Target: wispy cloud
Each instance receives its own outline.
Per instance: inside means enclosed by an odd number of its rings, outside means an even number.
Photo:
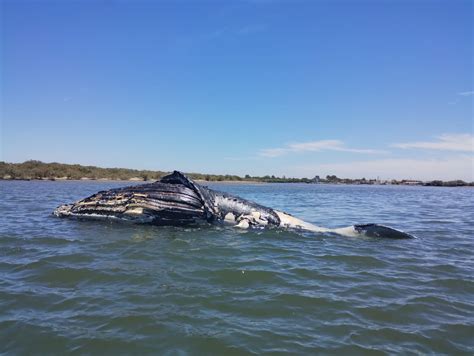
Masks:
[[[453,151],[470,152],[474,151],[474,136],[471,134],[445,134],[440,136],[434,141],[425,141],[402,143],[398,143],[391,146],[405,149],[421,149],[438,150]]]
[[[250,37],[254,35],[256,36],[266,31],[268,27],[264,24],[260,24],[252,24],[237,26],[228,26],[216,28],[210,31],[199,33],[193,33],[188,35],[184,35],[175,39],[174,46],[182,50],[189,50],[210,42],[232,39]]]
[[[368,154],[383,153],[387,153],[384,151],[369,149],[363,149],[346,147],[342,141],[338,140],[321,140],[319,141],[314,141],[288,144],[284,147],[263,149],[259,152],[259,155],[265,157],[278,157],[290,153],[310,152],[333,151],[347,152]]]
[[[250,160],[256,160],[261,159],[261,157],[251,156],[247,156],[237,157],[227,156],[222,158],[229,161],[243,161],[247,162]]]
[[[455,105],[462,101],[464,100],[462,99],[472,96],[474,96],[474,91],[466,91],[462,92],[458,92],[457,94],[457,97],[453,100],[448,103],[450,105]]]
[[[464,155],[434,159],[410,159],[406,158],[388,159],[365,161],[356,161],[340,163],[300,166],[291,168],[292,174],[298,173],[301,176],[311,177],[317,174],[323,176],[330,174],[334,174],[339,177],[356,178],[366,177],[367,178],[374,178],[379,177],[383,179],[409,179],[432,180],[436,179],[449,180],[462,179],[469,182],[474,181],[474,155]]]
[[[312,177],[317,174],[323,176],[330,174],[334,174],[339,177],[350,178],[374,178],[379,177],[383,179],[409,179],[432,180],[436,179],[447,180],[461,179],[467,182],[474,182],[474,156],[470,155],[462,154],[458,156],[433,159],[416,159],[398,158],[367,161],[355,161],[343,163],[334,163],[322,164],[294,167],[292,169],[293,174],[297,173],[301,176],[308,177]]]

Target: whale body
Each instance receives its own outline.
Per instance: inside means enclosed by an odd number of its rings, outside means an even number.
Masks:
[[[200,185],[180,172],[174,170],[172,174],[165,176],[157,182],[102,191],[71,204],[61,205],[54,210],[53,214],[59,217],[72,217],[82,219],[109,219],[144,224],[181,226],[205,223],[221,223],[233,225],[239,228],[265,228],[272,227],[324,233],[333,233],[345,236],[363,236],[397,238],[412,238],[412,235],[393,228],[378,224],[363,224],[333,229],[320,227],[297,218],[287,213],[270,208],[227,193],[216,191]]]

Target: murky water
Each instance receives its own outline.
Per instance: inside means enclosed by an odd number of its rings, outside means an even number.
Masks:
[[[122,182],[0,182],[0,353],[66,353],[253,354],[269,353],[310,354],[318,352],[373,354],[392,353],[426,353],[473,354],[474,347],[474,190],[469,188],[303,185],[280,184],[268,185],[210,185],[287,212],[319,225],[333,227],[368,222],[384,223],[417,235],[417,240],[395,240],[339,237],[279,231],[242,231],[225,227],[193,228],[168,228],[79,221],[55,218],[49,214],[57,205],[79,199],[100,190],[126,185]]]

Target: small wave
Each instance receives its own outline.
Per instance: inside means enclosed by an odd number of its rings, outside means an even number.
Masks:
[[[279,273],[274,271],[256,270],[247,270],[243,269],[239,270],[222,269],[212,272],[211,277],[215,283],[227,285],[246,285],[260,283],[279,283],[284,281],[283,273]]]
[[[373,256],[365,255],[328,255],[323,255],[317,256],[317,257],[324,260],[331,261],[338,263],[344,263],[349,265],[360,266],[366,269],[375,268],[382,268],[388,266],[387,262],[379,259],[379,258]]]

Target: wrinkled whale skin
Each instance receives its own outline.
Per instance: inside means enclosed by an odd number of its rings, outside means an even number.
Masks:
[[[363,224],[334,229],[323,228],[301,220],[286,213],[272,209],[233,195],[213,190],[198,184],[180,172],[174,172],[153,183],[144,184],[101,191],[75,203],[62,205],[55,209],[53,214],[59,217],[72,217],[82,219],[110,219],[145,224],[178,226],[220,222],[231,224],[240,228],[259,227],[278,227],[317,232],[330,232],[347,236],[361,236],[399,238],[409,238],[413,236],[398,230],[378,224]]]
[[[193,191],[186,187],[157,182],[150,184],[146,184],[102,191],[75,203],[58,207],[54,213],[58,216],[68,216],[82,218],[106,218],[117,219],[142,223],[150,223],[158,225],[181,225],[206,219],[206,212],[201,202]]]
[[[248,215],[259,219],[271,225],[279,226],[280,222],[277,214],[271,209],[266,207],[230,194],[215,191],[197,184],[176,170],[173,174],[164,177],[159,181],[152,183],[113,189],[99,192],[77,202],[60,206],[54,211],[54,215],[62,217],[91,218],[106,218],[158,225],[183,225],[199,223],[205,221],[212,223],[218,221],[230,220],[229,214],[234,215],[234,221],[238,223],[240,218]]]

